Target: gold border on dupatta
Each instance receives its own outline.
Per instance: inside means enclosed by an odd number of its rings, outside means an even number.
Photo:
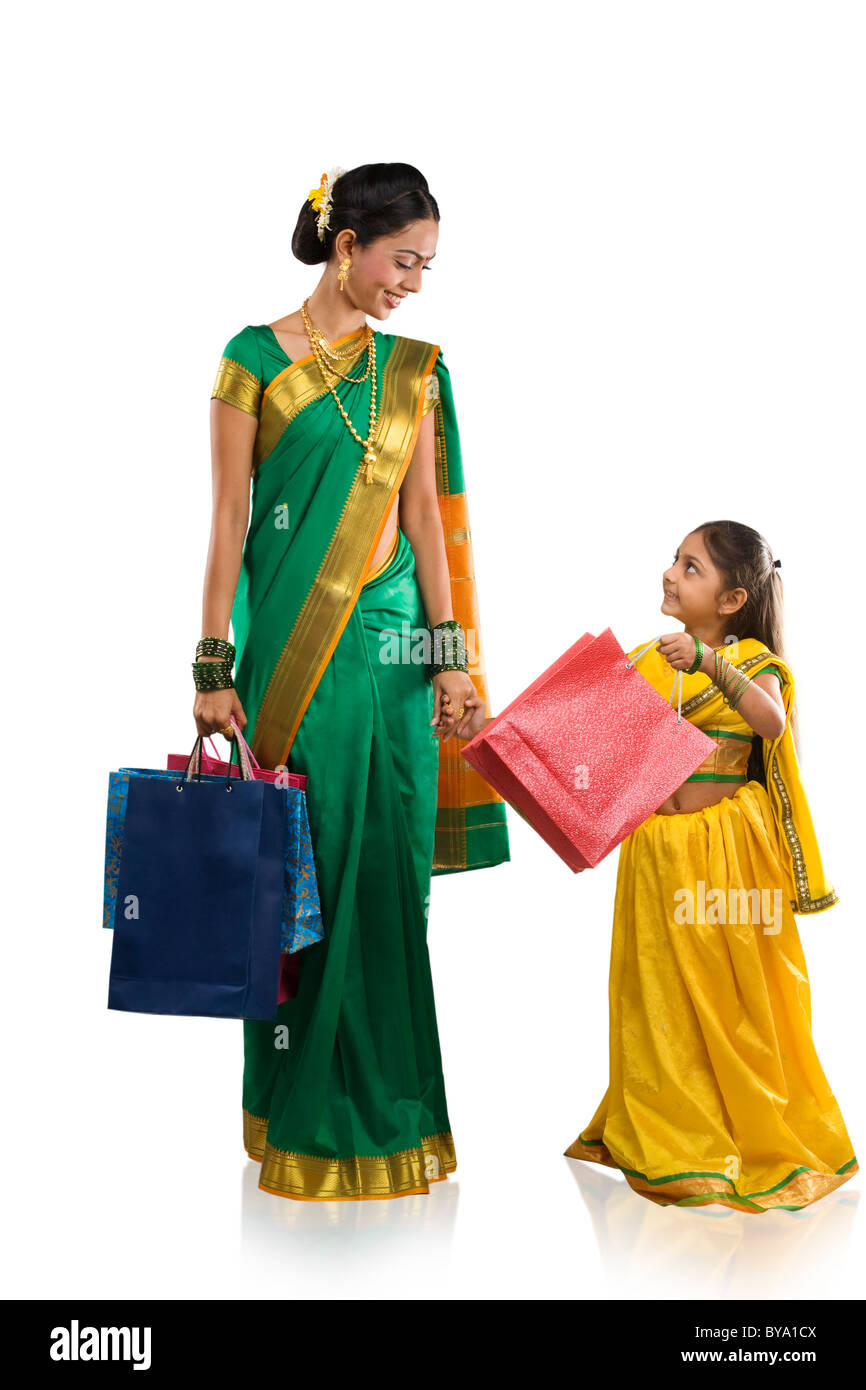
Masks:
[[[360,1155],[339,1159],[330,1159],[275,1149],[266,1139],[268,1121],[244,1111],[244,1143],[250,1157],[263,1163],[258,1186],[274,1194],[299,1200],[355,1200],[380,1199],[427,1192],[431,1184],[442,1180],[457,1167],[453,1136],[449,1133],[440,1133],[422,1138],[421,1146],[389,1155]]]
[[[410,461],[421,420],[422,389],[439,352],[438,345],[397,337],[382,373],[381,430],[374,447],[377,457],[371,484],[365,481],[365,467],[359,451],[358,469],[316,578],[299,613],[264,693],[256,723],[253,750],[264,766],[285,765],[299,725],[355,605],[370,562],[383,532],[393,495],[399,488]]]
[[[776,758],[772,757],[770,772],[782,806],[782,828],[791,854],[797,901],[791,905],[800,914],[823,910],[838,902],[838,895],[834,891],[819,898],[813,898],[811,894],[802,843],[796,829],[791,800]],[[687,717],[721,692],[716,682],[711,682],[708,686],[683,704],[681,712]],[[760,662],[780,660],[766,649],[739,662],[730,663],[738,670],[747,672]]]
[[[838,896],[834,890],[820,898],[812,898],[810,890],[802,845],[795,828],[792,805],[778,765],[778,760],[774,758],[771,767],[771,774],[782,805],[782,826],[792,857],[794,878],[798,901],[796,910],[802,914],[822,910],[838,902]]]
[[[700,708],[717,694],[722,694],[719,686],[711,680],[707,687],[682,703],[681,712],[683,716],[688,716],[692,711]],[[771,658],[771,654],[766,649],[739,662],[730,662],[730,658],[724,658],[739,671],[746,672],[758,663],[769,659],[778,660],[778,658]]]
[[[294,418],[308,405],[328,392],[315,357],[310,354],[291,363],[271,381],[262,396],[259,426],[253,452],[253,474],[271,453]],[[343,364],[347,374],[358,364],[366,349],[361,339],[362,329],[335,340],[334,346],[347,343],[353,338],[359,338],[358,353]]]

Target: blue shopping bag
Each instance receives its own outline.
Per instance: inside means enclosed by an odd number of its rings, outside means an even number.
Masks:
[[[260,768],[236,723],[232,718],[238,754],[238,766],[204,755],[203,743],[197,743],[191,755],[168,755],[167,771],[135,769],[135,776],[165,779],[192,766],[193,776],[202,773],[242,776],[244,765],[253,779],[272,782],[282,789],[286,799],[285,875],[281,945],[282,953],[295,953],[324,939],[325,935],[306,804],[306,778],[293,774],[286,779],[274,772]],[[122,769],[110,773],[107,811],[103,910],[103,928],[114,928],[130,769]]]
[[[292,786],[285,788],[287,830],[285,888],[281,948],[283,953],[294,953],[324,939],[325,934],[304,791]]]
[[[183,773],[126,768],[125,813],[121,823],[108,1008],[139,1012],[276,1020],[283,908],[286,799],[279,787],[253,779],[203,775],[192,770],[196,749]]]

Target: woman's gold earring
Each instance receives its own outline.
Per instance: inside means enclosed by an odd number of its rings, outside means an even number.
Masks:
[[[342,293],[348,275],[351,264],[350,259],[346,258],[341,263],[338,272],[338,279],[339,289]]]

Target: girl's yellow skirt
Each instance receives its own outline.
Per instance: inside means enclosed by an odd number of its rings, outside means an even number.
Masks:
[[[809,979],[782,867],[782,848],[767,791],[753,780],[715,805],[689,814],[653,814],[620,846],[610,973],[609,1088],[590,1124],[567,1150],[567,1155],[621,1169],[636,1192],[662,1205],[722,1205],[757,1213],[773,1208],[798,1209],[835,1190],[858,1170],[841,1112],[822,1069],[812,1040]]]

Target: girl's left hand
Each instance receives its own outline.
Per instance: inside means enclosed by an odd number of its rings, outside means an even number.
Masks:
[[[477,694],[474,685],[469,675],[461,671],[446,671],[433,676],[434,702],[433,717],[430,722],[431,727],[435,726],[437,736],[445,742],[457,732],[459,736],[462,725],[470,718],[467,713],[459,714],[467,699]]]
[[[689,634],[680,632],[663,636],[659,639],[657,648],[661,654],[675,670],[686,670],[694,664],[697,651],[695,638]]]

